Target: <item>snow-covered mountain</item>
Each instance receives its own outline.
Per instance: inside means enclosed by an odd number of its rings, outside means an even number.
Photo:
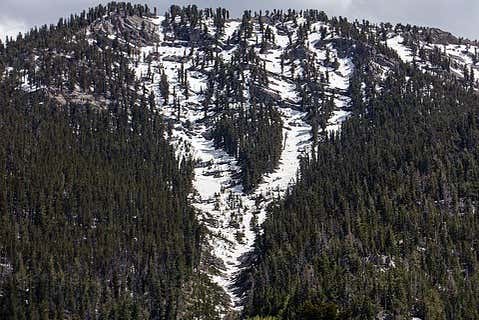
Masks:
[[[381,92],[383,83],[399,64],[406,64],[448,81],[460,82],[474,91],[478,86],[479,70],[478,44],[436,29],[355,21],[350,22],[343,18],[330,18],[319,10],[295,11],[246,12],[242,18],[232,18],[225,9],[199,9],[194,6],[182,8],[174,6],[165,14],[126,15],[122,12],[112,11],[77,31],[76,39],[84,38],[90,46],[112,48],[122,53],[142,86],[135,89],[141,91],[168,124],[169,130],[164,135],[173,146],[180,162],[193,160],[194,168],[193,192],[188,196],[205,231],[199,270],[221,288],[227,298],[217,307],[222,315],[241,310],[245,297],[240,285],[239,273],[254,259],[255,240],[262,231],[261,225],[267,218],[268,206],[288,193],[289,187],[295,183],[302,160],[324,140],[341,131],[341,125],[353,112],[352,95],[362,94],[367,109],[366,82],[374,83],[377,92]],[[255,125],[256,117],[250,109],[268,108],[279,115],[279,154],[276,161],[268,154],[267,169],[257,169],[254,163],[248,165],[261,173],[258,181],[246,186],[244,178],[248,151],[242,150],[251,137],[246,133]],[[76,90],[61,94],[56,88],[41,88],[32,85],[28,76],[23,76],[22,88],[28,92],[44,89],[57,101],[89,101],[101,107],[109,101],[94,94],[94,89]],[[230,120],[227,133],[222,133],[218,124],[225,119]],[[58,53],[67,61],[74,60],[73,56]],[[15,66],[5,66],[5,75],[12,71]],[[233,148],[225,147],[231,137]],[[265,125],[275,126],[268,117]]]

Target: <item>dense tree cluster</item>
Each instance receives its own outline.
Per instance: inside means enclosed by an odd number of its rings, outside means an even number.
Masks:
[[[198,46],[213,45],[223,33],[226,20],[229,19],[229,11],[223,8],[211,9],[200,9],[195,5],[183,7],[172,5],[165,15],[165,19],[163,23],[163,33],[172,32],[174,38],[169,38],[169,40],[178,40],[187,41],[190,46]],[[211,19],[214,21],[213,25],[214,29],[210,32],[214,33],[214,37],[209,33],[207,21]]]
[[[254,106],[251,108],[237,112],[225,112],[217,122],[214,133],[215,141],[218,146],[222,147],[229,153],[238,158],[242,169],[241,177],[244,190],[251,191],[261,180],[263,173],[268,172],[272,172],[275,168],[281,155],[282,131],[282,121],[280,116],[277,111],[270,106]]]
[[[217,146],[223,148],[230,154],[237,158],[242,168],[241,178],[244,189],[249,192],[259,183],[264,173],[274,171],[281,155],[283,138],[282,133],[283,122],[277,107],[277,102],[263,91],[264,85],[268,83],[268,79],[264,65],[252,47],[248,47],[246,41],[241,41],[239,47],[230,62],[226,64],[220,61],[215,66],[206,95],[208,102],[209,97],[213,96],[218,114],[216,118],[213,137]]]

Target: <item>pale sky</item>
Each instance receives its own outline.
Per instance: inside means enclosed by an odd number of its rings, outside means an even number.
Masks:
[[[408,23],[412,24],[436,27],[470,39],[479,39],[479,28],[477,24],[479,17],[479,0],[297,0],[293,1],[289,0],[218,0],[162,1],[143,0],[145,1],[131,1],[137,3],[147,3],[152,7],[156,6],[162,11],[166,10],[172,2],[179,5],[190,4],[196,4],[200,7],[216,7],[220,6],[228,9],[236,16],[240,16],[243,10],[247,9],[256,10],[292,8],[298,9],[309,8],[324,10],[330,16],[346,16],[353,19],[367,19],[374,22]],[[12,36],[34,25],[56,23],[59,17],[63,17],[101,3],[105,3],[109,1],[91,0],[0,0],[0,38],[4,39],[5,35]]]

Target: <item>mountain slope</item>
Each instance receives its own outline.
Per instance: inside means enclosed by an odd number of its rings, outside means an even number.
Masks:
[[[26,37],[0,46],[0,81],[4,89],[2,98],[4,149],[4,218],[1,283],[2,313],[7,317],[23,317],[31,302],[33,313],[53,316],[128,317],[160,319],[210,319],[253,316],[277,316],[283,319],[311,318],[328,313],[330,318],[473,318],[477,292],[466,284],[476,282],[475,203],[476,132],[477,44],[436,29],[352,21],[328,16],[320,10],[245,12],[241,19],[232,18],[227,10],[172,6],[162,17],[152,13],[148,7],[114,2],[59,22],[57,26],[31,31]],[[57,261],[57,242],[84,252],[67,254],[81,266],[90,264],[87,251],[110,252],[97,258],[99,265],[111,261],[110,269],[94,264],[86,270],[100,286],[87,301],[65,308],[62,298],[46,302],[52,291],[33,295],[44,282],[57,278],[59,273],[74,277],[84,274],[69,269],[68,258],[46,275],[33,267],[39,265],[30,249],[11,250],[12,228],[26,226],[41,233],[45,226],[33,216],[47,209],[49,226],[62,216],[93,222],[88,245],[78,241],[90,224],[71,224],[72,240],[59,237],[59,229],[34,241],[50,244],[44,261]],[[84,182],[71,206],[80,210],[46,204],[66,196],[60,187],[44,194],[37,185],[31,193],[40,195],[38,201],[26,201],[22,210],[36,212],[19,219],[12,207],[18,197],[9,187],[24,180],[24,170],[36,172],[27,183],[50,180],[58,162],[80,168],[76,176],[97,172],[98,180]],[[22,148],[43,141],[36,153],[50,156],[42,169],[27,161],[14,171],[9,164],[20,157],[11,145],[17,138]],[[33,126],[40,133],[31,135],[11,129],[19,116],[23,123],[44,115],[48,119]],[[48,115],[51,109],[59,111],[63,135],[50,133],[58,126]],[[99,237],[110,229],[126,235],[99,242]],[[64,295],[78,287],[72,279],[56,291]],[[94,201],[82,199],[84,193],[104,195]],[[110,203],[127,206],[121,211],[105,209]],[[68,159],[64,151],[77,148],[79,152]],[[76,181],[69,173],[63,183],[75,185]],[[114,183],[104,177],[118,175]],[[134,225],[136,232],[123,231]],[[80,300],[68,293],[69,301]],[[23,246],[31,241],[19,238]]]
[[[236,102],[234,88],[222,88],[221,77],[223,65],[239,68],[234,64],[241,51],[253,44],[251,40],[241,41],[244,26],[235,21],[225,23],[220,31],[219,41],[232,43],[240,42],[225,53],[220,52],[214,63],[205,62],[200,68],[195,65],[194,59],[205,59],[204,54],[210,49],[209,45],[205,48],[198,44],[198,49],[185,49],[174,33],[167,33],[165,29],[176,29],[160,18],[159,28],[170,41],[157,47],[145,48],[146,61],[138,66],[140,72],[161,67],[167,76],[170,90],[176,91],[176,97],[169,97],[172,101],[159,98],[158,104],[165,105],[162,111],[166,118],[174,122],[173,135],[177,137],[176,145],[185,144],[198,163],[194,182],[198,195],[193,195],[192,202],[200,211],[200,217],[211,233],[210,243],[214,257],[219,258],[219,274],[213,279],[227,291],[236,306],[240,300],[232,291],[232,282],[241,265],[241,257],[252,249],[255,232],[264,219],[264,210],[276,193],[279,197],[294,180],[302,151],[311,143],[311,128],[306,120],[308,113],[302,110],[301,101],[293,85],[296,74],[280,71],[281,55],[286,48],[287,38],[271,31],[271,36],[284,46],[278,45],[254,58],[265,62],[263,68],[265,85],[254,78],[254,65],[240,66],[239,70],[250,88],[239,88],[240,101]],[[259,115],[255,114],[257,102],[269,104],[272,112],[277,112],[279,132],[273,134],[274,127],[250,133],[256,140],[263,133],[273,143],[279,143],[279,164],[272,173],[268,173],[254,191],[250,191],[244,179],[236,180],[245,171],[241,155],[244,151],[237,152],[235,159],[220,149],[225,143],[214,143],[208,138],[208,134],[218,135],[218,117],[223,129],[229,119],[224,117],[225,112],[216,108],[223,93],[228,102],[219,108],[227,108],[228,117],[244,117],[245,124],[261,129],[260,123],[250,123],[253,117],[261,116],[262,109],[269,106],[259,106]],[[326,88],[332,91],[335,85],[344,90],[347,86],[348,59],[343,59],[344,69],[334,75],[334,82]],[[150,85],[151,90],[157,89],[156,95],[160,97],[161,76],[157,76]],[[257,145],[247,140],[246,147],[257,153],[264,143],[260,140]],[[343,118],[332,116],[331,129]],[[204,22],[210,29],[214,28],[213,18]],[[216,89],[213,97],[205,90]],[[152,55],[158,56],[151,61],[147,58]],[[190,28],[187,18],[181,18]],[[177,19],[172,12],[171,21]],[[184,56],[185,50],[189,51],[188,56]],[[185,70],[177,75],[176,70]]]
[[[107,8],[99,7],[48,30],[44,28],[2,48],[0,58],[2,67],[0,85],[0,175],[1,179],[0,218],[0,319],[137,318],[175,319],[186,310],[183,290],[193,278],[194,268],[199,262],[201,229],[193,207],[188,204],[187,195],[192,188],[192,162],[186,158],[180,164],[171,145],[167,141],[167,126],[140,90],[141,86],[122,51],[104,44],[101,33],[96,33],[96,39],[86,38],[86,27],[106,14]],[[112,5],[108,10],[129,10],[132,17],[146,11],[144,7],[123,8]]]

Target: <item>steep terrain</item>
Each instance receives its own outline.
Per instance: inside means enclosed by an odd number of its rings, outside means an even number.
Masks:
[[[194,186],[196,191],[192,195],[192,203],[200,211],[200,219],[209,229],[208,244],[218,269],[213,278],[228,294],[234,307],[240,307],[240,298],[234,291],[234,279],[242,267],[242,258],[252,250],[256,234],[264,220],[267,206],[275,198],[282,197],[285,191],[295,180],[300,158],[312,146],[311,127],[307,120],[309,114],[302,110],[301,100],[293,83],[302,70],[299,62],[293,60],[290,64],[297,64],[297,70],[281,71],[281,59],[288,46],[288,37],[271,30],[271,35],[275,40],[274,47],[268,50],[255,49],[266,74],[265,84],[257,83],[248,75],[250,66],[245,69],[246,81],[263,95],[270,97],[274,108],[279,111],[281,122],[280,135],[275,138],[281,143],[280,157],[277,165],[272,172],[266,172],[254,190],[248,192],[237,177],[241,175],[241,167],[236,159],[215,144],[211,134],[214,129],[214,119],[222,115],[213,108],[216,101],[210,101],[209,112],[204,110],[205,91],[208,86],[208,74],[214,67],[207,64],[199,71],[193,59],[205,59],[203,50],[192,48],[176,39],[174,34],[165,32],[166,24],[164,18],[152,19],[156,26],[160,42],[149,47],[142,48],[142,57],[136,69],[140,78],[152,78],[147,87],[158,97],[162,96],[160,90],[161,74],[141,76],[150,70],[161,69],[167,77],[170,91],[177,91],[176,97],[159,98],[156,105],[164,105],[161,111],[167,120],[173,123],[172,135],[177,149],[191,154],[196,164]],[[346,57],[340,59],[334,48],[311,48],[316,56],[316,62],[324,72],[331,72],[331,76],[324,89],[332,94],[337,90],[344,93],[347,89],[352,68],[351,61]],[[326,130],[336,131],[346,115],[347,97],[339,93],[334,96],[335,107],[327,122]],[[238,41],[233,37],[242,37],[241,24],[236,21],[225,22],[218,40],[224,43]],[[227,52],[220,51],[217,58],[223,64],[234,63],[231,58],[242,48],[231,45]],[[328,66],[323,62],[327,55],[338,63],[337,69]],[[254,30],[249,38],[261,37],[261,31],[258,26],[253,25]],[[251,88],[246,87],[246,99],[252,102]],[[207,28],[214,29],[213,18],[205,21]],[[243,45],[255,47],[253,40],[247,40]],[[294,30],[292,23],[286,23],[283,27]],[[181,77],[188,79],[186,85],[182,83]],[[177,70],[184,70],[179,77]],[[315,27],[319,29],[323,24],[319,23]]]
[[[1,213],[6,225],[0,245],[0,314],[7,318],[29,316],[97,318],[210,319],[273,315],[281,319],[398,318],[466,318],[477,315],[466,307],[477,302],[477,291],[461,281],[477,282],[476,199],[476,95],[479,57],[477,44],[436,29],[333,19],[319,10],[247,12],[239,19],[231,17],[228,10],[173,6],[161,17],[145,6],[111,3],[40,29],[0,47],[0,82],[2,86],[3,188]],[[26,160],[35,141],[45,141],[33,153],[64,165],[50,183],[52,189],[21,192],[23,185],[45,180],[54,167],[38,168]],[[46,275],[32,256],[47,251],[64,257],[61,262],[46,254],[40,261],[51,270]],[[69,306],[64,301],[78,301],[79,293],[92,290],[86,301]],[[71,241],[57,234],[70,223]],[[21,126],[31,127],[34,133],[17,136]],[[86,275],[98,286],[77,281]],[[82,174],[91,177],[83,184],[75,185]],[[72,158],[65,158],[65,148],[76,150]],[[31,243],[50,243],[46,248],[31,247]],[[80,267],[92,260],[98,263],[84,270]],[[79,269],[71,270],[68,260],[75,260]],[[18,232],[17,241],[9,230],[34,230]],[[101,234],[122,235],[100,240]],[[52,231],[47,240],[41,236],[46,229]],[[51,297],[57,290],[68,297]],[[55,288],[43,289],[49,280]],[[121,178],[111,182],[116,171]],[[39,117],[47,120],[28,122]]]

